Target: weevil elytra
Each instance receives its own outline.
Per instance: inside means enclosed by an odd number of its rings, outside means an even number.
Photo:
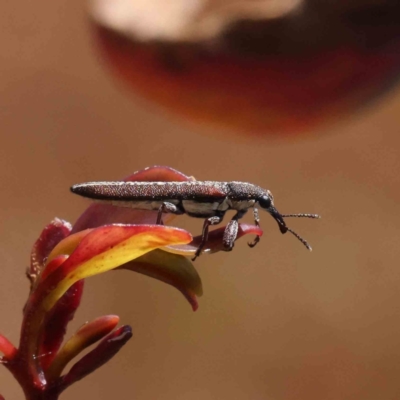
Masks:
[[[188,181],[178,182],[172,181],[164,182],[111,181],[107,182],[93,182],[78,184],[71,187],[73,193],[98,201],[120,206],[146,210],[157,210],[158,214],[156,224],[162,223],[162,213],[186,214],[192,217],[205,219],[202,232],[202,241],[196,252],[194,260],[200,255],[208,239],[209,226],[220,223],[228,210],[235,210],[236,213],[226,227],[223,237],[223,243],[226,250],[232,250],[237,234],[239,226],[238,220],[251,208],[253,209],[255,224],[259,225],[258,207],[268,212],[276,221],[282,234],[290,232],[311,251],[311,246],[300,236],[286,225],[284,218],[289,217],[320,218],[318,214],[280,214],[274,206],[274,200],[270,191],[253,184],[244,182]],[[257,236],[249,246],[254,247],[259,241],[261,237]]]

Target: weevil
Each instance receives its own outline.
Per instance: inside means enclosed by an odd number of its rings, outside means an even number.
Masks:
[[[305,245],[306,249],[312,250],[309,243],[286,225],[284,218],[289,217],[320,218],[318,214],[280,214],[274,205],[274,198],[270,191],[250,183],[233,181],[229,182],[203,181],[162,182],[111,181],[107,182],[93,182],[78,184],[71,187],[73,193],[98,201],[120,206],[146,210],[158,210],[156,224],[162,224],[162,213],[186,214],[192,217],[205,219],[202,231],[202,240],[195,254],[194,260],[200,255],[208,239],[209,227],[221,222],[227,210],[235,210],[236,213],[226,227],[223,237],[223,245],[226,250],[232,250],[238,232],[239,220],[252,207],[255,223],[259,227],[258,207],[268,212],[276,221],[282,234],[289,232]],[[247,244],[253,248],[259,241],[261,237],[257,236],[253,242]]]

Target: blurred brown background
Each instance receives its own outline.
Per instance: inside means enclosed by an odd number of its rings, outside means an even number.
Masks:
[[[399,151],[400,91],[394,92],[361,115],[316,136],[296,141],[245,141],[179,123],[150,105],[121,91],[103,66],[92,46],[82,2],[65,0],[34,2],[16,0],[2,4],[0,46],[0,180],[2,189],[0,216],[2,289],[0,293],[0,330],[17,344],[22,310],[29,286],[24,274],[31,246],[43,227],[55,216],[74,221],[87,204],[67,191],[71,184],[91,180],[117,179],[152,164],[167,164],[199,179],[251,181],[272,190],[280,212],[317,212],[323,215],[322,221],[294,220],[289,225],[310,241],[315,251],[310,254],[293,237],[281,236],[273,220],[263,213],[264,238],[253,251],[241,240],[232,253],[201,257],[196,264],[202,277],[205,293],[195,314],[179,293],[168,286],[140,275],[121,271],[87,281],[83,304],[72,327],[105,313],[119,314],[123,323],[133,325],[134,338],[114,360],[86,379],[67,390],[62,399],[112,398],[146,400],[263,399],[268,400],[329,399],[400,399],[400,279],[398,234],[400,223]],[[22,392],[4,368],[0,372],[0,392],[7,400],[22,399]],[[198,233],[202,222],[182,219],[182,225]]]

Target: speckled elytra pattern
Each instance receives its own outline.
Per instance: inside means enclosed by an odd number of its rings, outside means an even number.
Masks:
[[[93,182],[76,185],[70,189],[75,193],[90,198],[100,200],[113,200],[130,201],[153,200],[166,200],[171,199],[184,200],[207,201],[221,199],[228,197],[234,200],[242,200],[255,199],[267,193],[267,191],[253,184],[242,182],[195,181],[193,182]]]

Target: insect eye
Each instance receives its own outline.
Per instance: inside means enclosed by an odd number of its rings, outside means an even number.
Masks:
[[[271,206],[271,198],[267,196],[264,196],[259,199],[260,208],[261,207],[265,209],[269,209]]]

